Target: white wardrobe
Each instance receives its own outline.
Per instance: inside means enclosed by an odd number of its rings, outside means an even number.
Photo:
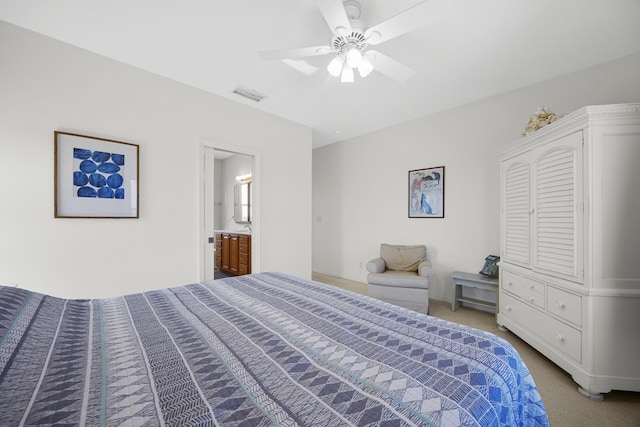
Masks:
[[[501,181],[501,255],[498,323],[513,332],[569,373],[585,395],[597,400],[612,389],[640,391],[640,103],[584,107],[529,135],[511,143],[499,152]]]

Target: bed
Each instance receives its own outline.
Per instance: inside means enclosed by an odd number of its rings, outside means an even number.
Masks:
[[[0,426],[38,425],[145,426],[338,426],[344,425],[367,426],[549,426],[545,409],[531,375],[513,347],[495,335],[411,311],[341,289],[279,273],[260,273],[105,299],[82,300],[57,298],[17,288],[0,287]]]

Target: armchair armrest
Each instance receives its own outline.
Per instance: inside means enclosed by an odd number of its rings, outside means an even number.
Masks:
[[[433,270],[432,265],[430,261],[424,260],[419,264],[418,269],[418,275],[426,277],[428,277],[432,274]]]
[[[383,258],[375,258],[370,261],[366,264],[366,268],[369,272],[374,273],[381,273],[385,271],[386,269],[386,264]]]

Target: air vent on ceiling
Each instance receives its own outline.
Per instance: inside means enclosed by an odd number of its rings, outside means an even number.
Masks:
[[[252,89],[246,88],[247,87],[238,86],[233,92],[233,93],[244,97],[253,101],[258,102],[262,101],[266,96],[266,95]]]

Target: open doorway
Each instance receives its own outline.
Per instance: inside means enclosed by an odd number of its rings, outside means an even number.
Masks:
[[[256,248],[259,248],[259,210],[260,203],[259,156],[257,152],[203,140],[201,154],[201,184],[200,259],[200,280],[213,280],[215,270],[215,231],[240,231],[251,234],[251,272],[260,272],[260,255]],[[234,210],[234,190],[241,181],[246,183],[249,178],[251,182],[251,194],[250,219],[236,217]]]

